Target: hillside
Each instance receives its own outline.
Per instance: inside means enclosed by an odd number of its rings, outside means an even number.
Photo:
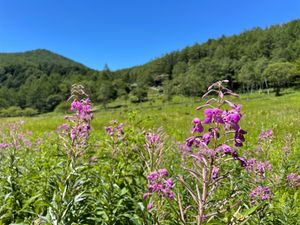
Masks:
[[[175,94],[180,94],[188,96],[200,95],[210,83],[222,79],[229,79],[231,88],[245,91],[253,89],[272,87],[279,87],[299,84],[300,56],[300,20],[295,20],[288,23],[269,27],[265,29],[259,28],[255,28],[230,37],[223,36],[217,39],[211,39],[202,44],[197,44],[185,48],[179,51],[171,52],[144,65],[117,71],[116,74],[126,76],[138,83],[139,86],[155,86],[162,87],[166,96],[171,96]],[[275,70],[285,71],[284,74],[273,74]],[[270,65],[271,69],[266,70]]]
[[[280,89],[284,87],[299,86],[300,82],[300,20],[295,20],[285,24],[272,26],[265,29],[256,28],[228,37],[223,36],[217,39],[211,39],[204,43],[187,47],[179,51],[170,52],[143,65],[112,72],[107,66],[101,71],[94,71],[81,64],[47,50],[42,49],[20,53],[0,53],[0,109],[16,106],[23,109],[29,107],[42,112],[51,111],[68,96],[72,84],[80,82],[85,86],[93,101],[104,105],[117,98],[121,98],[135,102],[146,101],[149,88],[166,99],[171,99],[173,95],[200,96],[209,84],[221,79],[228,79],[230,87],[235,90],[246,91],[257,89],[274,88],[279,96]]]
[[[41,65],[48,64],[66,67],[76,67],[80,68],[87,69],[85,66],[72,60],[52,52],[48,50],[42,49],[39,49],[35,50],[17,53],[0,53],[0,64],[1,66],[5,66],[7,64],[23,64],[21,63],[27,64],[25,63],[31,64],[37,66]]]
[[[17,106],[23,108],[31,107],[41,112],[50,111],[54,109],[57,104],[67,97],[72,83],[81,80],[86,80],[87,74],[91,74],[95,72],[81,64],[54,53],[47,50],[38,49],[38,50],[31,51],[20,53],[0,53],[0,108],[6,108],[12,106]]]

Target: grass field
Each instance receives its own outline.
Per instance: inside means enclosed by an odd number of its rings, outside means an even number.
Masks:
[[[139,134],[129,131],[128,141],[125,145],[118,139],[112,139],[112,144],[105,133],[105,127],[113,120],[124,123],[126,127],[135,127],[137,131],[156,130],[161,127],[171,141],[165,143],[172,151],[166,151],[164,164],[172,174],[184,173],[180,165],[180,156],[176,150],[175,142],[184,142],[187,137],[191,136],[190,132],[193,118],[198,117],[203,120],[203,111],[194,110],[199,105],[204,104],[204,100],[177,97],[171,102],[165,103],[161,100],[119,107],[124,102],[115,102],[110,104],[106,111],[100,106],[94,106],[94,118],[91,124],[92,128],[91,139],[94,147],[87,149],[87,158],[97,154],[100,163],[93,166],[84,163],[88,158],[79,159],[73,158],[77,163],[73,171],[68,171],[74,166],[67,156],[60,152],[63,148],[54,137],[48,140],[46,134],[56,130],[59,125],[65,123],[64,114],[54,113],[45,114],[30,118],[0,118],[2,130],[9,122],[24,121],[23,130],[28,131],[33,131],[33,137],[43,137],[44,143],[40,149],[29,152],[25,148],[23,152],[13,150],[2,153],[1,157],[6,158],[0,166],[8,175],[1,177],[0,200],[4,206],[0,210],[0,223],[27,221],[37,217],[28,215],[42,214],[50,221],[42,224],[67,224],[71,220],[97,221],[94,224],[146,224],[153,224],[161,219],[153,213],[151,218],[145,211],[145,204],[141,198],[145,183],[145,170],[137,160],[137,155],[132,155],[133,149],[138,148],[142,151],[145,145],[140,141],[143,134]],[[238,214],[228,209],[223,219],[219,218],[216,223],[206,224],[226,224],[233,214],[236,218],[245,218],[257,210],[253,220],[246,224],[300,224],[296,214],[300,212],[299,197],[299,192],[289,189],[284,185],[285,177],[288,173],[294,172],[300,174],[300,92],[288,90],[280,97],[256,93],[245,95],[235,99],[235,103],[241,104],[243,116],[240,126],[249,133],[245,135],[246,141],[239,152],[247,156],[249,152],[255,152],[260,132],[270,129],[274,132],[271,145],[259,156],[259,160],[268,160],[272,165],[272,175],[268,180],[269,184],[274,182],[274,196],[268,210],[263,210],[265,206],[260,205],[263,209],[251,208]],[[237,169],[235,176],[242,181],[237,181],[237,186],[241,186],[244,191],[249,191],[252,186],[243,181],[245,173]],[[177,215],[172,213],[168,216],[164,216],[163,224],[181,224],[170,217]],[[289,156],[285,159],[282,149],[288,142],[289,148]],[[77,192],[77,183],[82,183],[82,191],[79,195],[74,197],[72,193]],[[216,196],[222,196],[230,190],[229,183]],[[12,187],[12,182],[5,177],[15,177],[14,185],[19,186],[19,191]],[[184,189],[177,183],[175,187],[175,192],[184,193]],[[125,151],[118,156],[114,155],[115,149]],[[98,217],[93,218],[83,216],[87,212]],[[161,210],[172,210],[168,207],[152,210],[155,212]],[[93,177],[89,184],[85,185],[87,177]],[[28,186],[35,184],[35,190],[29,190]],[[80,202],[80,207],[75,204],[76,198]],[[32,197],[32,192],[41,193]],[[87,197],[81,197],[82,193],[87,193]],[[187,214],[188,219],[193,220],[192,216]],[[88,205],[89,209],[83,207],[84,203]],[[25,206],[18,205],[22,200]],[[232,168],[236,168],[236,164],[231,164]],[[76,206],[84,211],[80,213]],[[55,223],[56,220],[65,222]],[[183,201],[190,202],[189,198]],[[20,209],[11,211],[16,207]],[[140,166],[142,170],[138,173]],[[250,206],[244,205],[246,209]],[[136,178],[132,178],[133,173]],[[264,180],[262,184],[268,181]]]
[[[189,135],[189,131],[191,124],[191,120],[195,117],[200,117],[203,115],[194,109],[205,101],[200,98],[191,98],[177,97],[172,102],[164,103],[162,101],[139,103],[141,104],[130,104],[126,107],[114,108],[115,106],[123,103],[115,102],[110,104],[106,111],[100,106],[94,106],[98,109],[94,114],[94,119],[92,122],[93,129],[98,132],[104,132],[104,127],[108,125],[110,121],[115,120],[122,122],[129,122],[148,129],[155,129],[160,127],[164,128],[165,132],[169,135],[177,139],[183,139]],[[276,138],[281,139],[287,134],[290,133],[294,135],[296,140],[300,139],[300,92],[290,91],[286,91],[281,97],[275,97],[272,95],[260,94],[256,93],[249,95],[243,95],[235,100],[238,104],[242,105],[242,110],[244,113],[243,127],[247,130],[251,130],[247,137],[249,143],[255,142],[259,133],[263,130],[270,129],[274,131]],[[64,114],[54,113],[49,113],[34,117],[0,118],[0,122],[4,123],[21,120],[25,121],[25,128],[29,130],[34,130],[36,135],[46,132],[54,131],[60,124],[64,123]]]

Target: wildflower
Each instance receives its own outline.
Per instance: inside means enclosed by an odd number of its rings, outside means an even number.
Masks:
[[[270,139],[273,135],[273,131],[269,129],[270,130],[264,131],[266,132],[261,132],[259,136],[259,140],[265,140]]]
[[[253,190],[252,191],[250,194],[251,199],[251,203],[252,205],[256,203],[259,200],[263,201],[267,200],[271,200],[272,199],[272,195],[269,188],[265,186],[263,187],[264,186],[259,186],[257,187]]]
[[[268,162],[259,162],[256,167],[256,170],[262,175],[264,174],[266,170],[267,170],[271,171],[272,169],[272,168],[271,164],[267,161]]]
[[[70,129],[70,125],[66,124],[63,124],[59,126],[58,129],[58,130],[62,130],[67,131]]]
[[[204,110],[204,113],[206,116],[204,120],[204,123],[209,124],[213,122],[216,122],[222,124],[224,123],[222,116],[222,110],[218,108],[214,108],[214,109],[209,108]]]
[[[81,102],[76,100],[74,100],[71,104],[70,110],[73,111],[77,110],[81,110],[82,106]]]
[[[246,169],[248,170],[252,170],[256,164],[257,163],[257,159],[255,158],[251,159],[250,158],[247,162]]]
[[[287,174],[286,181],[288,185],[289,186],[294,188],[296,187],[300,187],[300,175],[298,175],[294,173],[290,173],[288,176]]]
[[[238,122],[239,122],[242,116],[240,112],[240,106],[236,106],[235,108],[231,110],[227,110],[223,112],[222,116],[225,123],[225,129],[227,130],[231,128],[231,129],[238,130],[239,128]]]
[[[147,134],[146,132],[146,138],[150,143],[151,144],[160,143],[161,141],[160,135],[158,134],[148,132]]]
[[[245,141],[244,134],[248,133],[240,128],[237,130],[236,130],[234,138],[235,144],[236,147],[240,147],[243,146],[243,142]]]
[[[172,190],[170,190],[174,187],[173,178],[167,178],[168,176],[168,171],[165,169],[159,169],[161,170],[151,172],[147,177],[148,181],[148,185],[147,187],[149,192],[145,193],[143,196],[144,199],[149,198],[147,197],[154,193],[158,193],[160,196],[170,198],[168,199],[172,199],[174,198],[174,194]]]
[[[179,148],[179,149],[181,152],[182,153],[186,153],[191,152],[192,148],[191,150],[191,147],[187,146],[187,144],[185,143],[178,142],[176,143]]]
[[[107,126],[109,127],[105,127],[105,131],[106,131],[108,135],[112,136],[114,133],[114,128],[111,126]]]
[[[212,136],[210,132],[206,133],[205,133],[202,138],[202,140],[207,146],[210,142],[210,140]]]
[[[237,158],[240,162],[242,167],[246,167],[247,165],[247,160],[243,157],[239,157]]]
[[[225,144],[223,144],[222,147],[223,150],[225,155],[231,154],[232,152],[232,148],[229,146]]]
[[[190,137],[186,139],[186,144],[188,147],[192,147],[193,144],[195,140],[195,137],[193,136]]]
[[[8,145],[4,143],[0,143],[0,149],[3,149],[8,147]]]
[[[212,179],[216,179],[218,175],[219,169],[219,168],[214,165],[213,164],[212,175]]]
[[[153,208],[153,204],[151,203],[150,203],[147,205],[147,209],[150,210]]]
[[[203,127],[201,123],[201,120],[198,118],[194,118],[192,122],[194,123],[194,127],[193,127],[191,132],[194,133],[196,132],[201,133],[203,131]]]

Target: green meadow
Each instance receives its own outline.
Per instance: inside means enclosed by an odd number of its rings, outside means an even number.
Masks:
[[[161,100],[151,101],[137,104],[129,103],[122,101],[116,101],[108,105],[106,110],[100,104],[93,107],[94,118],[92,122],[93,132],[104,133],[104,127],[108,125],[110,121],[117,120],[118,122],[131,123],[145,129],[152,129],[163,128],[166,133],[172,137],[183,141],[190,133],[191,120],[195,117],[201,117],[203,113],[196,110],[197,106],[202,104],[206,101],[200,98],[189,98],[177,96],[170,102],[165,103]],[[260,132],[267,129],[272,129],[275,135],[275,139],[281,140],[286,134],[293,134],[296,141],[300,134],[300,92],[291,90],[286,90],[281,96],[275,97],[271,92],[270,95],[256,93],[250,94],[243,94],[239,97],[233,100],[242,106],[242,112],[244,112],[242,126],[249,131],[247,135],[247,140],[248,144],[255,143]],[[21,120],[25,122],[24,128],[33,131],[35,135],[53,131],[64,122],[64,113],[48,113],[33,117],[0,118],[2,124]]]
[[[0,224],[29,224],[31,220],[36,224],[191,224],[179,219],[177,214],[181,204],[193,204],[189,195],[179,182],[181,174],[193,185],[193,177],[182,168],[180,152],[175,142],[183,143],[191,134],[192,120],[196,117],[204,119],[203,110],[196,111],[196,107],[206,102],[200,98],[187,98],[176,96],[169,102],[158,100],[126,105],[124,101],[116,101],[108,105],[106,109],[99,105],[94,105],[92,109],[94,117],[91,123],[91,133],[88,145],[70,144],[69,135],[65,136],[56,132],[58,127],[66,122],[64,113],[50,113],[32,117],[1,118],[2,142],[20,140],[20,146],[14,145],[1,151],[0,157],[4,159],[0,165],[2,172],[0,194],[1,207],[0,208]],[[240,126],[247,131],[245,144],[238,150],[239,154],[249,158],[255,155],[257,159],[270,162],[272,166],[272,173],[264,171],[263,176],[270,176],[255,185],[267,183],[272,190],[272,200],[252,206],[249,202],[249,193],[255,186],[246,180],[251,177],[246,170],[241,170],[238,162],[223,166],[222,170],[230,169],[234,176],[216,194],[212,202],[216,199],[223,198],[231,192],[234,186],[240,189],[243,203],[237,210],[229,208],[210,218],[202,221],[194,217],[192,212],[185,212],[185,220],[193,222],[197,220],[199,224],[300,224],[298,216],[300,211],[298,186],[290,187],[285,184],[287,175],[291,173],[300,174],[300,91],[285,90],[281,96],[277,97],[263,93],[242,94],[239,98],[229,99],[242,106],[242,118]],[[175,180],[174,192],[181,195],[182,201],[177,195],[174,201],[165,202],[163,195],[152,196],[150,201],[141,197],[147,190],[146,176],[149,172],[166,167]],[[164,141],[163,160],[149,171],[147,164],[155,154],[155,148],[147,153],[146,146],[149,142],[144,136],[147,132],[159,133]],[[123,122],[125,134],[120,133],[110,136],[105,133],[105,127],[114,126]],[[273,130],[273,137],[264,143],[259,143],[260,131]],[[33,133],[29,139],[41,138],[42,144],[37,147],[33,141],[29,148],[26,143],[29,130]],[[20,130],[9,125],[19,121],[25,121]],[[73,155],[72,151],[83,151],[78,155]],[[264,150],[257,153],[259,147]],[[147,154],[154,154],[148,159]],[[282,151],[286,147],[288,153]],[[117,121],[114,125],[110,121]],[[10,126],[10,135],[7,130]]]

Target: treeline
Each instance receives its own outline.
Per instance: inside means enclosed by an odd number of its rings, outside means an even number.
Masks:
[[[39,112],[45,112],[64,107],[60,103],[67,98],[73,83],[82,83],[87,89],[93,101],[104,105],[117,98],[122,98],[126,101],[139,102],[147,100],[147,95],[150,88],[154,89],[166,99],[171,99],[173,95],[200,96],[209,84],[222,79],[228,79],[230,87],[235,90],[246,91],[257,89],[274,88],[278,96],[282,87],[296,86],[300,84],[300,20],[295,20],[282,25],[275,25],[265,29],[257,28],[229,37],[224,36],[218,39],[211,39],[203,44],[196,44],[178,51],[171,52],[144,65],[112,72],[107,66],[101,71],[95,71],[73,61],[46,50],[38,50],[21,53],[0,54],[0,112],[14,106],[22,110],[34,109]]]
[[[260,89],[272,87],[276,89],[276,93],[279,94],[280,88],[286,86],[300,85],[300,20],[296,20],[282,25],[275,25],[265,29],[257,28],[229,37],[224,36],[215,40],[212,39],[203,44],[196,44],[179,51],[172,52],[150,62],[142,66],[115,72],[121,76],[129,77],[129,80],[134,80],[138,86],[144,87],[153,86],[162,87],[164,94],[170,97],[175,94],[180,94],[188,96],[197,96],[201,95],[209,84],[217,80],[224,79],[229,79],[231,88],[243,91],[248,91],[252,89]]]

